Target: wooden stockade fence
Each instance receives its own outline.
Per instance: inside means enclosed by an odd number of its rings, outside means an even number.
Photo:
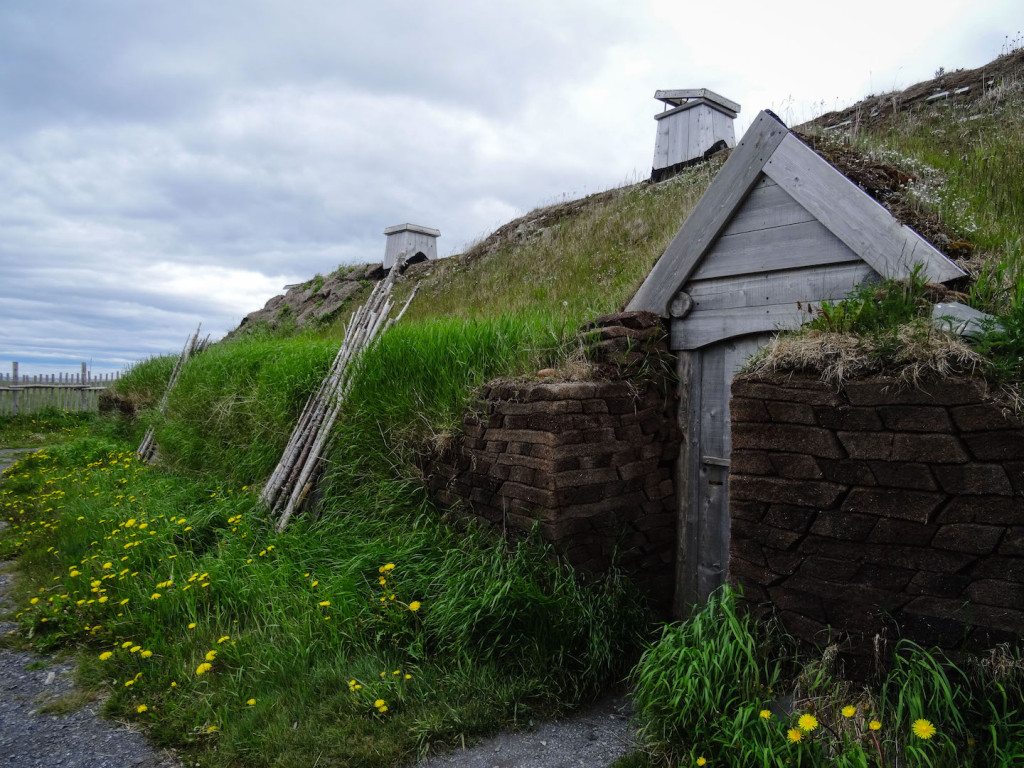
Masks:
[[[80,372],[23,375],[19,370],[19,363],[13,361],[10,372],[0,372],[0,416],[12,416],[34,413],[44,409],[51,408],[67,411],[97,411],[100,393],[115,383],[121,376],[121,372],[101,374],[90,373],[86,363],[82,362]]]
[[[332,428],[341,410],[351,382],[352,367],[364,350],[370,346],[379,334],[401,319],[416,293],[415,288],[396,318],[388,319],[392,308],[391,291],[402,264],[396,264],[384,279],[377,283],[366,302],[355,312],[348,324],[343,342],[327,375],[316,392],[308,400],[277,466],[261,492],[261,498],[276,519],[276,530],[283,530],[294,513],[302,507],[318,477],[328,445]]]
[[[191,357],[203,350],[210,344],[209,335],[203,339],[199,338],[201,324],[187,340],[173,368],[161,400],[158,405],[158,414],[163,415],[166,411],[170,395],[185,365]],[[137,451],[137,455],[143,462],[150,463],[155,458],[157,448],[154,429],[151,425],[147,430]]]

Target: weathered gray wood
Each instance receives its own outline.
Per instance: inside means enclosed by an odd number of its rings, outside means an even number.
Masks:
[[[716,344],[697,353],[700,359],[699,390],[699,409],[690,413],[699,423],[698,439],[690,444],[687,460],[690,465],[689,477],[694,484],[689,494],[695,512],[688,511],[688,520],[696,514],[696,538],[688,539],[688,545],[696,547],[683,562],[685,571],[681,582],[691,585],[690,602],[702,603],[726,581],[728,571],[730,532],[729,489],[729,467],[731,459],[731,442],[729,404],[732,381],[737,372],[755,351],[766,342],[767,336],[749,336]]]
[[[673,117],[679,114],[693,109],[697,107],[705,107],[705,111],[720,114],[729,119],[734,119],[738,114],[734,111],[726,108],[709,100],[703,99],[694,99],[658,113],[654,116],[656,120],[662,121]]]
[[[679,398],[678,421],[682,437],[676,469],[677,515],[676,546],[676,579],[673,603],[673,615],[677,618],[683,618],[697,601],[696,563],[699,535],[699,520],[697,500],[699,465],[690,458],[699,454],[700,432],[701,391],[700,352],[681,352],[677,357],[678,391]]]
[[[713,102],[735,113],[740,113],[741,105],[709,89],[701,88],[699,89],[665,89],[656,91],[654,98],[670,104],[678,103],[685,100],[696,99],[701,99]]]
[[[722,236],[738,234],[792,224],[813,221],[815,217],[798,203],[783,189],[763,175],[722,232]]]
[[[931,281],[943,282],[964,276],[964,272],[912,230],[899,222],[883,207],[795,136],[790,134],[785,137],[765,164],[764,171],[798,202],[824,224],[853,251],[885,277],[906,278],[916,264],[920,264],[926,277]]]
[[[735,208],[754,184],[764,165],[789,131],[769,112],[761,112],[722,168],[693,211],[649,274],[626,308],[632,311],[644,310],[667,316],[669,302],[685,281],[725,225]]]
[[[670,345],[673,350],[688,350],[700,348],[727,339],[744,335],[765,333],[798,328],[812,317],[812,308],[818,305],[804,305],[800,309],[795,302],[785,304],[743,308],[734,308],[691,313],[685,319],[671,323]]]
[[[857,261],[859,257],[817,220],[771,228],[755,232],[748,232],[719,238],[692,274],[691,279],[698,280],[735,275]]]
[[[694,302],[689,294],[685,292],[679,292],[673,299],[670,305],[670,314],[672,318],[679,319],[686,317],[692,310],[694,306]]]
[[[813,267],[691,281],[686,284],[686,292],[692,301],[694,312],[766,305],[843,299],[861,283],[880,277],[868,264],[859,261]]]

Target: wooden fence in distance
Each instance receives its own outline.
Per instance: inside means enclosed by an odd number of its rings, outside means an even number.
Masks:
[[[26,375],[19,372],[19,363],[13,362],[10,373],[0,372],[0,417],[34,413],[47,408],[54,408],[66,411],[98,411],[99,394],[118,380],[122,373],[94,374],[88,370],[86,363],[82,363],[80,372]]]

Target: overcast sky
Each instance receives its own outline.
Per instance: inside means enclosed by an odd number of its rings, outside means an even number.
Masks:
[[[0,16],[0,367],[19,359],[27,372],[67,370],[85,359],[98,371],[114,370],[149,355],[177,350],[198,321],[218,337],[288,284],[344,264],[382,259],[385,226],[408,221],[441,229],[440,253],[453,254],[506,220],[539,205],[647,177],[652,162],[657,88],[708,87],[742,104],[738,132],[764,107],[793,124],[866,95],[930,78],[937,68],[977,67],[1004,51],[1024,27],[1020,0],[862,0],[858,2],[667,2],[579,0],[464,2],[185,0],[2,0]]]

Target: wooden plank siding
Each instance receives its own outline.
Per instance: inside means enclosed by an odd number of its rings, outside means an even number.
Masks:
[[[682,289],[692,302],[692,309],[684,318],[673,321],[671,331],[672,349],[694,349],[735,336],[796,328],[808,320],[820,301],[842,299],[862,281],[877,278],[877,273],[777,184],[761,176]]]
[[[765,165],[764,172],[826,226],[854,252],[886,277],[904,278],[915,265],[920,264],[929,280],[942,282],[962,277],[965,273],[911,229],[900,223],[882,206],[792,134],[786,136]]]
[[[791,303],[842,299],[859,284],[880,277],[871,267],[859,261],[850,263],[765,272],[751,275],[739,275],[706,280],[694,280],[687,284],[686,291],[692,301],[692,312]]]
[[[648,310],[667,317],[669,303],[724,227],[736,208],[756,182],[765,163],[788,133],[788,129],[769,113],[761,112],[742,140],[737,146],[695,208],[654,266],[626,308],[631,311]]]

